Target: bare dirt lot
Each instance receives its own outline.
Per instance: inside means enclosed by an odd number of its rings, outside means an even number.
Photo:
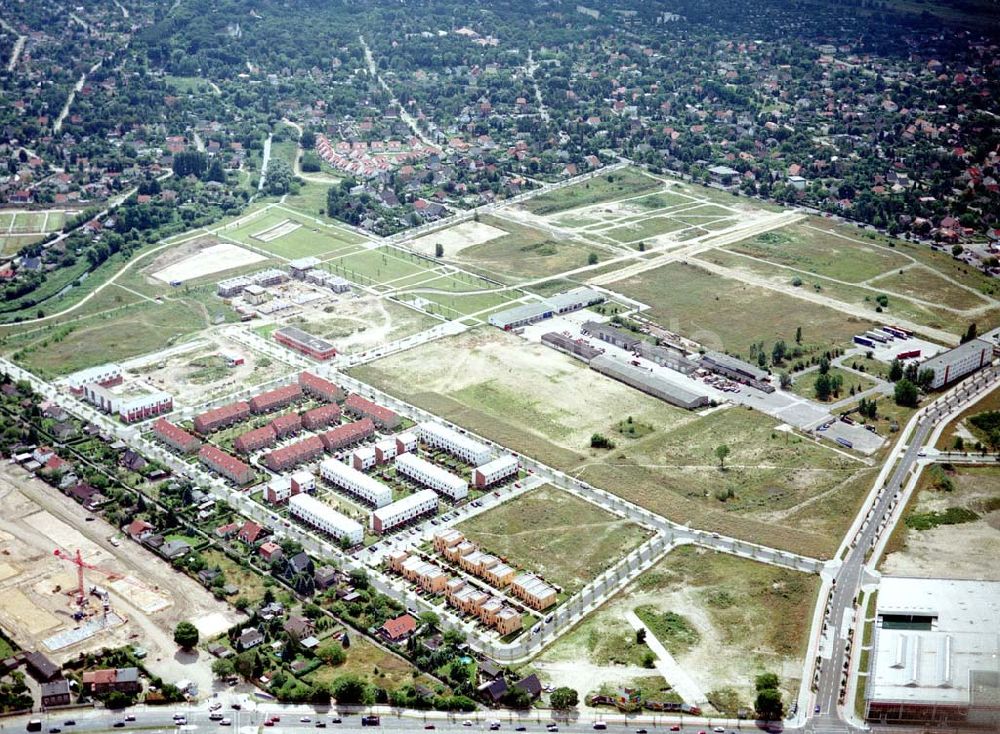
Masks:
[[[0,502],[5,510],[0,520],[0,555],[3,571],[0,583],[0,624],[23,648],[41,650],[59,662],[87,651],[133,643],[148,649],[147,667],[167,680],[189,679],[198,684],[201,693],[210,693],[214,684],[206,654],[180,654],[171,637],[176,623],[183,619],[215,631],[236,623],[243,616],[215,599],[197,583],[173,570],[170,566],[125,538],[117,549],[107,539],[120,532],[99,519],[86,522],[87,511],[52,488],[6,462],[0,466]],[[44,640],[57,633],[72,630],[76,625],[71,616],[74,606],[75,568],[52,555],[55,547],[73,553],[79,548],[85,561],[119,575],[117,582],[96,571],[85,572],[85,586],[99,585],[109,590],[113,611],[127,620],[125,624],[101,631],[83,641],[53,652],[45,647]],[[148,613],[143,609],[158,609]]]
[[[199,344],[189,351],[173,350],[164,354],[163,359],[144,359],[144,365],[135,371],[149,384],[172,394],[177,404],[187,406],[198,405],[240,389],[263,383],[278,377],[287,370],[286,366],[256,353],[230,340],[219,334],[204,332]],[[233,367],[226,367],[221,352],[231,352],[244,357],[244,364]]]
[[[951,509],[959,508],[973,512],[979,518],[956,524],[940,524],[927,530],[902,526],[894,533],[881,567],[882,573],[905,576],[991,580],[1000,580],[1000,505],[1000,467],[964,467],[949,475],[954,489],[950,491],[935,488],[930,477],[922,477],[919,492],[907,507],[906,519],[927,517],[929,513],[943,513]]]
[[[435,255],[436,244],[442,244],[444,256],[449,257],[460,252],[465,248],[484,243],[497,238],[504,236],[508,233],[503,230],[485,223],[474,221],[468,221],[438,232],[418,238],[408,243],[407,247],[425,255]]]
[[[172,261],[168,266],[159,265],[158,269],[152,270],[152,277],[164,283],[176,281],[184,282],[215,273],[256,263],[265,260],[266,258],[245,248],[226,243],[214,243],[198,240],[199,245],[192,254],[180,258],[175,250],[170,250]]]

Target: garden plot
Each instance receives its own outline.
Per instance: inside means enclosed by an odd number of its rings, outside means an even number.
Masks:
[[[197,253],[153,273],[154,278],[164,283],[184,282],[208,275],[265,261],[265,257],[242,247],[227,243],[219,243],[206,248]]]
[[[410,249],[425,255],[435,255],[438,243],[442,246],[444,256],[449,257],[454,255],[471,246],[482,244],[508,234],[504,230],[483,222],[467,221],[452,227],[410,241],[407,245]]]

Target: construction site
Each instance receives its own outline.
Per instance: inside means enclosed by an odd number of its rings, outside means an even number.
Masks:
[[[146,649],[146,666],[166,679],[189,679],[208,691],[212,682],[209,664],[195,656],[177,656],[172,636],[175,625],[183,619],[193,622],[203,635],[219,634],[243,616],[212,597],[204,588],[151,554],[133,552],[130,540],[100,518],[88,515],[71,499],[53,492],[49,487],[11,464],[0,465],[0,501],[6,509],[0,521],[0,625],[24,650],[36,650],[60,663],[92,650],[134,644]]]

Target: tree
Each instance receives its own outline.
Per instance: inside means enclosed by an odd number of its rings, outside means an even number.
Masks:
[[[550,703],[553,709],[562,710],[577,706],[579,701],[579,697],[577,691],[568,687],[557,687],[550,695]]]
[[[187,621],[182,621],[177,624],[174,633],[174,642],[183,649],[189,650],[197,646],[199,639],[199,633],[197,628],[191,623]]]
[[[441,258],[444,254],[444,246],[440,243],[435,243],[435,257]]]
[[[914,408],[917,406],[918,394],[918,390],[917,386],[907,379],[903,378],[896,383],[894,394],[894,398],[897,405]]]
[[[772,350],[772,362],[777,365],[783,362],[787,354],[787,347],[784,340],[778,340],[775,344]]]
[[[370,704],[374,702],[374,691],[370,685],[356,675],[349,674],[336,677],[330,687],[330,693],[337,704]]]
[[[728,456],[730,454],[730,450],[728,446],[723,444],[716,447],[715,454],[718,459],[720,463],[720,468],[725,469],[725,460]]]
[[[520,710],[527,709],[531,706],[532,700],[531,696],[528,691],[523,688],[516,686],[511,686],[503,695],[501,701],[507,707]]]
[[[802,338],[802,328],[803,327],[799,326],[796,329],[795,340],[797,344],[801,344]]]
[[[211,667],[213,675],[217,678],[221,680],[227,679],[234,675],[236,671],[234,660],[227,658],[219,658],[214,661]]]
[[[961,339],[961,343],[965,343],[973,340],[977,338],[978,334],[978,330],[977,325],[974,321],[968,326],[967,330]]]
[[[590,440],[590,445],[592,448],[605,449],[613,449],[615,446],[614,442],[600,433],[593,433]]]
[[[205,180],[221,183],[226,183],[226,176],[225,171],[219,158],[215,158],[209,167],[205,175]]]
[[[823,402],[829,399],[832,392],[832,388],[831,379],[829,375],[822,373],[817,378],[814,387],[816,400]]]
[[[831,365],[828,357],[825,355],[820,358],[819,365],[819,370],[820,374],[825,375],[829,373]]]
[[[964,251],[963,245],[956,244],[952,246],[951,250],[953,257],[958,258]]]
[[[762,690],[771,689],[778,689],[780,684],[780,680],[776,673],[768,672],[755,677],[755,688],[758,692]]]
[[[786,390],[791,387],[793,382],[791,376],[786,372],[781,372],[779,375],[779,383],[782,389]]]
[[[431,611],[424,611],[419,614],[419,620],[422,626],[431,630],[439,628],[440,620],[439,615]]]
[[[593,252],[588,255],[588,265],[596,265],[598,262],[598,255]]]
[[[758,716],[763,719],[768,720],[780,720],[783,715],[783,708],[780,691],[771,688],[758,691],[755,704],[755,708]]]
[[[888,378],[892,382],[898,382],[903,376],[903,365],[898,359],[894,359],[891,363]]]
[[[337,666],[341,665],[347,660],[347,653],[339,642],[331,642],[319,647],[316,652],[317,657],[328,665]]]
[[[258,675],[260,666],[259,657],[256,649],[252,649],[238,654],[235,658],[234,663],[234,671],[245,681],[250,682]]]

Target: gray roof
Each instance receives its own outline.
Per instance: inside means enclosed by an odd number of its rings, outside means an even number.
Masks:
[[[979,353],[985,349],[991,351],[994,346],[992,342],[981,338],[977,338],[928,359],[918,366],[920,370],[928,369],[937,370],[946,367],[975,354]]]
[[[557,309],[582,303],[587,304],[600,302],[605,300],[605,296],[600,292],[590,288],[579,288],[566,292],[556,294],[545,299],[549,304]]]
[[[602,355],[591,360],[590,366],[597,371],[676,406],[688,409],[704,406],[709,402],[708,397],[671,382],[644,369],[633,366],[606,356]]]
[[[768,376],[767,372],[751,364],[740,359],[720,352],[712,351],[708,351],[704,354],[703,359],[734,371],[745,373],[757,380],[762,381],[766,380]]]

